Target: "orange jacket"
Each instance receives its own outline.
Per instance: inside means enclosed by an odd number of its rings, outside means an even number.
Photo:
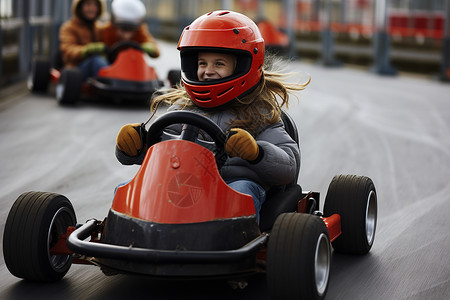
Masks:
[[[81,52],[83,46],[92,42],[97,42],[101,41],[101,29],[98,22],[90,23],[83,20],[77,13],[78,7],[83,0],[74,0],[72,5],[73,17],[62,25],[59,32],[60,50],[65,67],[73,67],[78,65],[83,59]],[[102,13],[104,7],[102,1],[98,0],[101,8],[97,18],[98,19]]]
[[[151,33],[150,33],[146,24],[142,24],[134,36],[133,35],[132,41],[139,44],[146,43],[152,43],[155,48],[155,53],[151,56],[155,58],[160,55],[160,53],[155,40]],[[101,31],[102,35],[102,40],[106,46],[110,47],[120,41],[119,37],[117,36],[115,28],[112,23],[108,23]]]

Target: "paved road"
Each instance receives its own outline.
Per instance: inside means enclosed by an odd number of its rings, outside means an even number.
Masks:
[[[325,69],[317,65],[295,62],[288,65],[293,70],[311,74],[312,81],[309,87],[289,109],[297,124],[301,135],[302,163],[300,182],[304,188],[320,191],[323,199],[330,181],[335,174],[348,173],[372,177],[378,191],[379,207],[378,226],[374,245],[369,255],[358,257],[333,254],[331,277],[327,299],[448,299],[450,292],[450,238],[447,219],[450,212],[450,86],[424,78],[400,77],[380,77],[365,71],[350,69]],[[0,233],[2,238],[7,214],[15,199],[23,192],[32,190],[51,191],[66,195],[73,203],[79,223],[91,218],[104,219],[111,203],[113,190],[117,184],[133,176],[138,168],[119,165],[114,156],[115,135],[124,123],[145,121],[149,115],[147,107],[85,102],[74,108],[59,107],[52,96],[38,96],[25,93],[0,104]],[[161,282],[138,277],[120,275],[106,278],[97,267],[74,265],[63,280],[55,284],[43,285],[24,282],[10,275],[0,255],[0,299],[120,299],[126,297],[143,299],[268,299],[264,276],[250,278],[248,287],[243,290],[232,290],[223,282]],[[174,45],[163,44],[163,56],[155,61],[160,75],[179,63]]]

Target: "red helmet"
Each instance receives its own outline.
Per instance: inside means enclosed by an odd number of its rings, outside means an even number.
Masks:
[[[239,13],[221,10],[208,13],[199,17],[184,29],[178,44],[181,58],[181,69],[182,81],[186,90],[195,104],[204,108],[214,108],[225,104],[238,97],[246,94],[253,90],[261,79],[264,60],[265,45],[259,30],[255,23],[248,17]],[[197,76],[198,58],[198,52],[219,52],[236,55],[237,63],[233,75],[213,81],[199,81]]]

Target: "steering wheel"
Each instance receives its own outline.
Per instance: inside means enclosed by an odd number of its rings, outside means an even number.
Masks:
[[[107,54],[109,62],[114,62],[120,52],[124,50],[129,48],[133,48],[138,50],[143,51],[141,45],[133,41],[120,41],[122,42],[118,42],[111,47],[107,50]]]
[[[148,148],[160,141],[163,134],[171,139],[177,139],[190,141],[201,145],[209,149],[209,145],[214,144],[216,151],[214,154],[219,171],[227,159],[225,148],[226,135],[219,126],[208,118],[193,112],[185,111],[173,111],[164,114],[153,123],[148,130],[147,139]],[[185,124],[183,127],[180,135],[176,135],[163,133],[163,130],[169,126],[175,124]],[[201,140],[198,139],[198,134],[200,129],[209,135],[214,143]]]

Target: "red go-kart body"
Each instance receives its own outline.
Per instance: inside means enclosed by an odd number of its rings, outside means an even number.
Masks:
[[[151,64],[151,60],[149,56],[137,48],[130,47],[117,53],[115,60],[110,66],[102,68],[96,77],[88,79],[84,88],[91,89],[93,93],[106,97],[112,98],[131,99],[149,99],[153,93],[165,85],[159,80],[155,70]]]
[[[111,210],[135,218],[157,223],[172,224],[197,223],[226,219],[251,217],[256,213],[251,196],[231,190],[219,175],[214,157],[210,151],[192,142],[175,140],[158,143],[150,148],[140,170],[131,182],[118,188],[114,198]]]
[[[143,55],[142,51],[138,50],[134,48],[128,48],[118,54],[117,58],[114,64],[108,67],[103,68],[98,72],[98,77],[102,78],[106,78],[129,81],[143,82],[150,81],[154,80],[158,78],[156,73],[153,67],[151,66],[149,57],[147,55]]]

